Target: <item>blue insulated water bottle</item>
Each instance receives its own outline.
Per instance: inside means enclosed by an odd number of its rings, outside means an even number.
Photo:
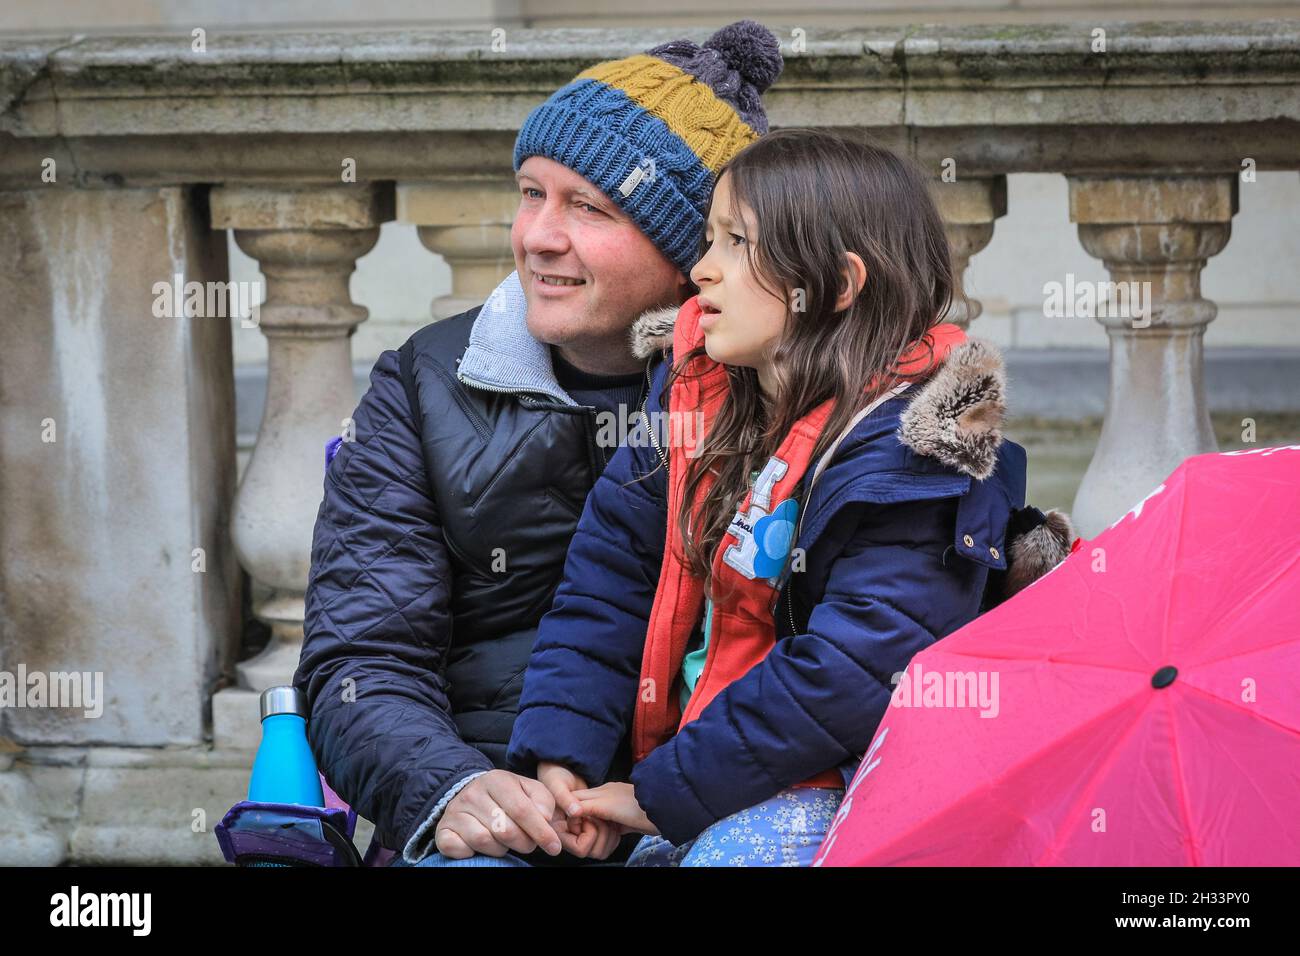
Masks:
[[[305,694],[294,686],[269,687],[261,694],[260,703],[262,738],[254,763],[247,800],[255,802],[297,804],[324,808],[325,802],[318,771],[306,737],[307,700]]]

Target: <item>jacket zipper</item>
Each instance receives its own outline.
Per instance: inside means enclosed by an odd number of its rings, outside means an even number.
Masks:
[[[792,582],[788,582],[786,588],[786,600],[791,637],[798,633],[795,623],[793,608],[793,591]]]
[[[515,394],[521,397],[532,394],[545,394],[528,390],[523,390],[490,385],[478,381],[466,376],[462,372],[457,371],[457,378],[464,383],[483,390],[501,393]]]
[[[655,450],[667,473],[670,467],[668,458],[660,445],[657,434],[651,426],[646,409],[648,402],[649,392],[652,385],[652,378],[650,368],[652,363],[648,362],[646,367],[647,389],[646,394],[643,398],[640,410],[640,417],[645,426],[651,442]]]
[[[436,373],[443,381],[454,400],[468,419],[482,441],[486,444],[491,438],[491,431],[490,427],[462,394],[463,390],[453,374],[444,368],[439,363],[433,362],[433,367]]]

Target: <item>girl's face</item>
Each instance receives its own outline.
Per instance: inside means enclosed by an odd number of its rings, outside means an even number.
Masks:
[[[705,234],[708,250],[691,271],[691,279],[700,289],[699,301],[703,311],[700,321],[708,356],[719,363],[756,368],[762,389],[771,398],[774,393],[771,371],[771,356],[784,333],[787,311],[785,300],[763,289],[748,262],[747,245],[758,241],[757,224],[749,207],[737,207],[742,217],[738,223],[731,218],[731,197],[728,174],[724,173],[715,186]]]

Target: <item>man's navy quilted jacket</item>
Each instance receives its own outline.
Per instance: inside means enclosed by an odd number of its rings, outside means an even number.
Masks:
[[[311,702],[307,736],[320,769],[334,790],[375,827],[379,841],[414,863],[432,851],[436,814],[472,776],[502,766],[537,625],[551,604],[578,516],[604,460],[595,444],[594,411],[576,404],[555,382],[545,348],[529,335],[516,297],[424,327],[398,351],[384,351],[372,370],[369,389],[354,412],[355,438],[340,443],[328,468],[313,538],[302,655],[294,680]],[[409,395],[399,367],[410,360]]]

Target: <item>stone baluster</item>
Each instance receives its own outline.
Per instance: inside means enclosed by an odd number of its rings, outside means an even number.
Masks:
[[[971,257],[987,246],[993,235],[996,219],[1006,215],[1006,176],[998,175],[989,177],[968,177],[949,182],[934,179],[931,191],[944,222],[952,259],[957,288],[964,288],[965,273]],[[979,299],[968,297],[964,303],[958,299],[945,320],[965,328],[983,312]]]
[[[1173,175],[1165,176],[1068,176],[1070,219],[1078,224],[1080,240],[1087,252],[1103,261],[1114,283],[1135,283],[1150,315],[1102,314],[1103,296],[1098,292],[1098,321],[1105,327],[1110,343],[1110,383],[1100,440],[1076,496],[1072,513],[1081,534],[1090,537],[1105,529],[1165,478],[1187,456],[1216,450],[1203,385],[1203,334],[1218,308],[1200,295],[1200,277],[1207,260],[1225,247],[1238,206],[1237,178],[1231,175]]]
[[[343,433],[356,404],[351,364],[350,336],[369,313],[351,301],[348,282],[357,262],[378,240],[380,223],[393,218],[392,187],[358,184],[299,187],[265,186],[222,186],[211,191],[212,227],[234,230],[237,245],[259,262],[267,287],[257,324],[268,343],[267,399],[257,441],[237,491],[233,519],[233,538],[239,560],[253,579],[274,589],[270,597],[256,605],[253,612],[271,627],[272,637],[263,653],[237,666],[239,687],[219,692],[214,698],[214,735],[218,746],[253,747],[258,740],[256,694],[268,686],[289,683],[300,658],[313,529],[321,500],[325,445],[330,437]]]
[[[451,294],[434,298],[430,312],[434,319],[446,318],[482,304],[489,294],[515,267],[510,239],[510,230],[519,202],[518,187],[504,171],[498,179],[461,182],[445,181],[402,183],[397,186],[396,212],[398,221],[416,225],[420,240],[428,249],[444,258],[453,273]]]

